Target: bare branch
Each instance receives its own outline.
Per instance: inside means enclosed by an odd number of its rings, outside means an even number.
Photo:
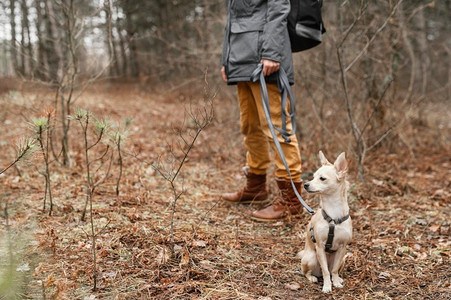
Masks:
[[[398,7],[403,1],[404,0],[399,0],[397,4],[393,7],[389,15],[384,22],[376,31],[364,47],[357,55],[352,61],[345,69],[345,72],[348,72],[353,66],[356,62],[360,60],[360,59],[366,52],[369,47],[373,42],[376,38],[379,33],[385,28],[390,20],[396,12]],[[342,45],[342,42],[339,46],[339,49]]]

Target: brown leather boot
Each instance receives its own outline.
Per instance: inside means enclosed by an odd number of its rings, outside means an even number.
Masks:
[[[289,215],[296,215],[301,213],[303,208],[296,195],[293,189],[290,181],[277,179],[276,181],[280,191],[280,195],[274,199],[273,204],[261,210],[255,211],[252,213],[251,218],[256,221],[277,221],[285,218]],[[302,185],[302,182],[294,182],[296,188],[300,193]]]
[[[228,193],[224,193],[222,196],[223,199],[229,202],[240,204],[266,204],[268,201],[268,194],[266,188],[266,174],[260,175],[255,174],[248,172],[244,167],[244,171],[246,176],[246,186],[242,189],[237,192]]]

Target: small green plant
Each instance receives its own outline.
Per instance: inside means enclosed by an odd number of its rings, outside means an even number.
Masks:
[[[123,157],[121,148],[123,144],[128,136],[128,130],[132,122],[132,118],[125,118],[122,122],[122,124],[113,124],[111,132],[109,134],[110,140],[115,146],[118,154],[119,174],[117,178],[116,185],[116,196],[119,197],[120,191],[120,182],[122,177],[123,171]]]
[[[44,164],[44,172],[40,173],[45,177],[45,189],[43,205],[43,212],[46,208],[46,206],[47,194],[49,198],[49,215],[51,215],[53,210],[53,201],[51,185],[50,174],[50,163],[49,159],[50,147],[50,133],[51,129],[50,126],[52,117],[54,113],[54,108],[49,108],[44,111],[43,116],[36,118],[32,119],[31,123],[33,132],[38,143],[43,158]]]
[[[77,121],[81,127],[84,141],[84,147],[86,183],[86,200],[81,219],[84,221],[88,204],[89,204],[90,222],[91,232],[89,236],[92,242],[93,274],[93,290],[97,290],[97,266],[96,243],[97,236],[101,231],[96,232],[94,227],[93,206],[93,196],[95,189],[101,185],[109,175],[113,159],[113,151],[110,150],[110,146],[105,144],[105,148],[97,158],[92,159],[90,156],[90,152],[103,144],[100,143],[105,136],[107,136],[110,125],[108,119],[97,119],[93,117],[91,112],[83,109],[75,109],[74,115],[69,117],[73,120]],[[96,174],[102,167],[105,160],[108,164],[104,176],[97,180],[96,179]],[[90,143],[90,132],[94,133],[94,141]],[[98,163],[97,168],[92,167],[94,163]],[[105,159],[109,152],[111,152],[109,158]],[[91,127],[92,131],[89,130]]]
[[[84,143],[83,148],[84,149],[86,186],[87,192],[85,204],[82,213],[81,221],[85,221],[86,214],[88,205],[96,188],[103,183],[109,173],[111,165],[111,158],[108,168],[107,173],[101,180],[95,181],[96,172],[102,167],[105,157],[110,151],[110,147],[108,144],[100,156],[94,159],[90,159],[90,151],[97,147],[104,137],[105,137],[110,126],[108,119],[97,119],[93,117],[91,112],[80,108],[76,108],[73,116],[69,116],[69,118],[78,122],[82,129]],[[89,128],[94,129],[94,141],[90,145],[89,141],[90,133]],[[94,170],[92,166],[95,162],[100,162],[99,167]],[[111,153],[112,158],[113,153]]]

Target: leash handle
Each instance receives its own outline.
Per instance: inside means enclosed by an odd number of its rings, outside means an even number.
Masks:
[[[282,101],[282,128],[279,128],[273,125],[270,114],[269,107],[269,97],[263,72],[263,65],[259,64],[251,77],[252,82],[260,81],[262,103],[266,119],[279,156],[281,159],[289,176],[293,190],[294,190],[295,194],[302,205],[311,215],[315,211],[303,200],[295,186],[285,157],[279,141],[276,134],[275,129],[281,133],[286,143],[290,142],[289,136],[295,134],[295,122],[294,118],[295,108],[295,103],[292,91],[286,74],[284,70],[281,67],[278,72],[278,87],[281,93]],[[292,132],[290,133],[286,131],[286,117],[290,117],[292,125]],[[290,98],[290,113],[287,115],[285,111],[287,100],[287,93]]]

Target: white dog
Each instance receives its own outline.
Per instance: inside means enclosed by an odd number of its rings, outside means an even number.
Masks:
[[[315,172],[313,180],[303,184],[306,191],[310,193],[316,193],[320,195],[320,203],[321,209],[314,214],[307,228],[305,235],[305,249],[299,253],[301,260],[301,269],[303,274],[312,282],[317,282],[319,277],[322,275],[324,282],[322,292],[327,293],[332,290],[331,282],[336,288],[342,288],[343,280],[338,273],[343,269],[346,246],[352,238],[352,223],[349,214],[349,208],[347,200],[347,190],[348,182],[346,181],[347,165],[345,153],[341,153],[332,165],[320,150],[319,155],[322,166]]]

